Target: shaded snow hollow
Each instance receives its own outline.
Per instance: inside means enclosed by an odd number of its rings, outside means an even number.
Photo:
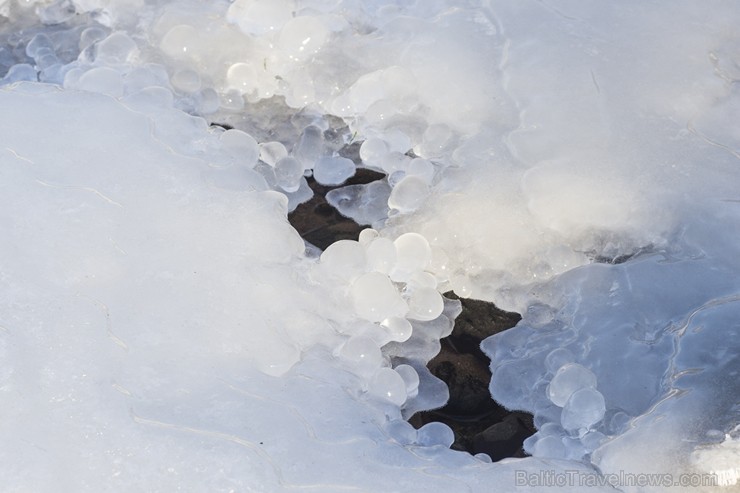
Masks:
[[[737,487],[739,452],[740,212],[738,8],[730,2],[672,2],[670,7],[642,2],[257,0],[148,2],[143,0],[0,0],[0,397],[0,483],[5,491],[399,491],[730,491]],[[484,341],[482,348],[492,359],[491,394],[506,407],[533,412],[539,431],[524,444],[533,457],[492,463],[485,457],[451,451],[452,430],[436,422],[415,431],[405,420],[416,411],[444,405],[448,390],[424,368],[450,330],[460,305],[439,295],[450,289],[524,314],[518,326]],[[306,246],[285,217],[310,195],[305,175],[331,186],[353,175],[355,163],[338,155],[350,142],[360,142],[359,164],[388,174],[386,181],[334,192],[338,209],[372,226],[356,241],[339,241],[320,254]]]

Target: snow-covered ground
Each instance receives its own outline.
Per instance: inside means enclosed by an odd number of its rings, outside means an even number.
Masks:
[[[740,155],[740,6],[731,1],[441,0],[0,0],[0,403],[0,483],[2,491],[467,492],[514,491],[735,491],[740,473]],[[450,450],[452,430],[436,422],[415,431],[405,420],[416,411],[444,405],[447,389],[424,368],[452,327],[460,305],[439,295],[450,289],[524,314],[520,325],[483,342],[492,361],[491,395],[506,407],[532,411],[539,431],[524,444],[533,457],[496,462]],[[305,247],[286,214],[310,195],[305,176],[335,185],[354,173],[355,164],[338,155],[351,142],[361,142],[359,164],[388,174],[384,182],[332,192],[329,198],[340,210],[371,226],[357,241],[339,241],[320,254]]]

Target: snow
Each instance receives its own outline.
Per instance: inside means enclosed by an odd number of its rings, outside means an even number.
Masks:
[[[266,0],[146,2],[142,0],[0,0],[0,396],[0,481],[5,491],[461,491],[522,490],[567,491],[684,491],[689,479],[691,491],[729,491],[737,487],[739,450],[740,225],[737,28],[740,9],[731,2],[671,2],[506,1]],[[460,303],[439,296],[450,289],[523,313],[522,323],[483,342],[492,363],[491,393],[503,406],[532,412],[539,431],[524,444],[533,457],[491,464],[487,457],[451,451],[452,430],[436,422],[415,431],[405,420],[415,412],[444,405],[448,391],[425,367],[460,312]],[[305,177],[339,185],[356,171],[339,149],[358,141],[360,165],[387,173],[386,181],[335,189],[327,202],[367,226],[358,242],[342,240],[316,255],[287,222],[287,213],[310,196]]]

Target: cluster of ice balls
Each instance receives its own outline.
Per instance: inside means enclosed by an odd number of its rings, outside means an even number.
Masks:
[[[347,368],[362,377],[368,378],[368,393],[400,406],[418,393],[419,377],[413,366],[402,364],[391,369],[382,349],[387,343],[406,343],[411,337],[415,326],[423,328],[423,322],[429,322],[441,317],[445,308],[444,299],[437,289],[437,277],[428,271],[432,262],[432,250],[424,237],[415,233],[407,233],[393,240],[380,236],[375,230],[367,229],[361,233],[359,241],[341,240],[329,246],[321,255],[315,267],[314,276],[317,280],[330,282],[338,288],[340,298],[349,305],[360,322],[356,329],[336,352]]]
[[[538,431],[524,442],[525,450],[537,457],[567,457],[575,460],[579,460],[597,448],[606,439],[606,435],[597,429],[599,423],[605,418],[606,406],[604,397],[597,389],[597,377],[591,370],[573,361],[573,355],[568,349],[558,348],[551,351],[545,359],[545,364],[552,377],[545,390],[546,399],[560,410],[559,423],[557,419],[540,426]]]
[[[444,123],[425,121],[415,91],[415,74],[405,68],[386,62],[356,67],[346,64],[352,41],[372,34],[373,15],[381,14],[382,8],[362,20],[345,18],[340,3],[238,0],[230,4],[225,15],[212,15],[225,4],[196,4],[187,9],[142,4],[138,17],[95,0],[4,2],[1,14],[17,26],[13,33],[0,32],[4,48],[0,55],[0,85],[37,81],[111,96],[135,110],[158,107],[153,117],[153,135],[178,150],[207,155],[213,168],[207,179],[224,188],[280,191],[290,198],[290,209],[311,195],[305,178],[312,175],[321,185],[340,185],[356,172],[356,163],[338,154],[336,142],[326,142],[325,133],[331,130],[326,115],[339,115],[347,124],[343,142],[360,141],[359,156],[362,165],[386,173],[387,179],[361,187],[365,200],[335,201],[340,211],[353,218],[363,209],[369,223],[382,220],[392,211],[409,214],[422,205],[438,178],[443,155],[453,151],[457,131]],[[325,250],[317,265],[317,275],[333,277],[360,323],[335,352],[338,361],[359,377],[367,395],[395,406],[422,409],[429,403],[410,401],[418,397],[421,381],[431,377],[423,366],[438,350],[438,340],[451,332],[453,315],[443,316],[446,306],[440,291],[447,281],[442,251],[433,252],[425,237],[411,232],[392,240],[366,229],[358,242],[340,241]],[[279,96],[293,113],[310,106],[315,117],[294,125],[294,130],[265,141],[239,128],[239,118],[254,104]],[[419,431],[411,443],[451,445],[453,433],[445,425],[431,424]],[[183,145],[177,140],[184,125],[207,130],[209,121],[237,122],[229,129],[214,127],[199,141]],[[318,56],[334,57],[346,80],[322,80],[338,74],[328,65],[318,74],[313,67],[322,63]],[[414,349],[403,349],[415,331],[428,329],[428,334],[416,334]],[[330,53],[343,45],[350,46],[342,53]],[[29,30],[17,28],[29,18]],[[45,26],[37,27],[31,17],[37,17]],[[340,188],[334,196],[347,196]]]
[[[93,0],[66,2],[63,9],[54,2],[40,1],[15,3],[5,13],[16,25],[35,12],[50,27],[17,32],[3,40],[10,50],[0,51],[0,85],[23,81],[40,81],[100,93],[131,102],[146,100],[212,121],[235,119],[237,130],[240,112],[249,112],[249,105],[278,96],[294,111],[310,106],[319,115],[333,114],[345,119],[349,128],[344,140],[363,141],[360,152],[363,165],[386,173],[387,179],[382,185],[360,186],[364,198],[350,198],[346,192],[332,202],[342,213],[368,225],[382,220],[390,213],[411,213],[423,204],[439,176],[441,157],[453,151],[457,133],[443,122],[429,122],[417,115],[421,104],[412,89],[417,85],[412,71],[399,65],[349,63],[352,43],[358,49],[373,30],[372,23],[383,24],[381,13],[391,7],[363,8],[349,18],[341,3],[240,0],[226,6],[195,4],[188,10],[142,5],[141,17],[135,22],[127,15]],[[291,207],[311,196],[304,178],[312,174],[319,183],[338,186],[355,173],[355,163],[326,147],[321,132],[328,130],[320,118],[288,135],[276,135],[273,140],[259,143],[258,159],[269,166],[256,168],[265,180],[254,177],[248,181],[253,188],[267,187],[292,195]],[[229,141],[239,141],[236,151],[245,150],[239,161],[254,169],[254,138],[224,134]],[[340,69],[345,80],[321,81],[322,74],[337,75]],[[368,213],[367,203],[373,204],[373,211]],[[320,74],[312,67],[322,65]]]

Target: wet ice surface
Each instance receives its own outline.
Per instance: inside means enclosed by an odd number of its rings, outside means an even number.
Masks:
[[[737,483],[740,262],[738,94],[738,8],[727,2],[671,4],[568,2],[406,2],[298,1],[174,2],[161,6],[137,2],[22,2],[0,1],[0,109],[0,284],[0,391],[3,397],[0,481],[8,491],[297,491],[490,491],[492,483],[507,491],[535,486],[538,471],[600,473],[718,473],[719,484],[691,490],[728,491]],[[524,314],[520,325],[483,342],[493,373],[491,392],[504,406],[533,412],[539,432],[524,444],[535,457],[495,464],[450,449],[451,431],[439,423],[415,430],[404,420],[416,411],[443,406],[448,391],[424,367],[451,329],[460,305],[440,298],[449,288]],[[358,163],[387,174],[386,180],[332,191],[329,203],[375,229],[312,254],[286,220],[287,212],[309,197],[306,174],[325,184],[339,184],[354,172],[339,150],[360,141]],[[568,491],[613,490],[574,483]],[[623,491],[645,490],[619,483]]]

